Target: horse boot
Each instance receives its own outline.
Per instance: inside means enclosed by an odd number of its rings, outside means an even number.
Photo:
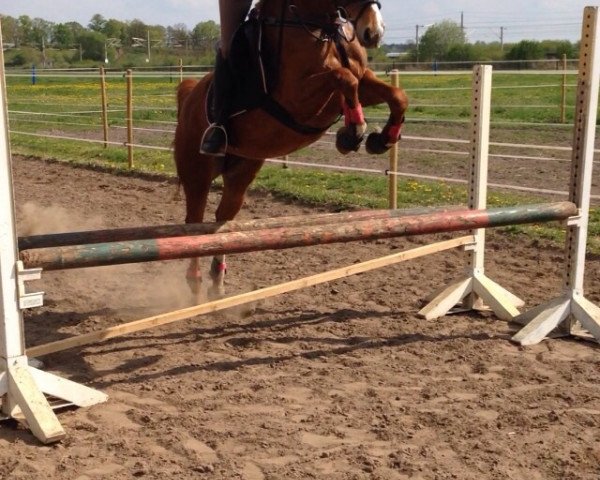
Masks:
[[[200,153],[213,156],[224,156],[228,143],[228,135],[225,126],[231,113],[232,105],[231,96],[232,98],[234,87],[234,76],[230,66],[228,60],[223,57],[220,51],[217,51],[216,60],[213,80],[212,85],[213,95],[212,99],[211,112],[214,122],[209,125],[203,136],[200,148]]]

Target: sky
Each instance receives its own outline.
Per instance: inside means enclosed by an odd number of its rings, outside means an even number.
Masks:
[[[417,0],[381,0],[382,11],[387,27],[385,43],[414,42],[418,29],[420,35],[426,31],[427,26],[443,20],[451,20],[461,24],[461,17],[469,41],[499,41],[502,32],[504,43],[510,43],[522,40],[563,39],[574,41],[579,40],[583,8],[588,5],[595,5],[589,0]],[[55,23],[74,21],[86,26],[94,14],[98,13],[107,18],[113,18],[123,21],[138,19],[150,25],[168,25],[184,24],[191,29],[199,22],[209,20],[218,21],[218,0],[105,0],[100,2],[88,0],[0,0],[0,14],[16,17],[23,15],[42,18]]]

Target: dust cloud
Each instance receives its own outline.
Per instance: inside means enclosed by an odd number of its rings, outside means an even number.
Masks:
[[[84,217],[63,207],[56,205],[44,206],[34,202],[27,202],[19,208],[19,217],[18,232],[20,236],[26,236],[74,231],[90,230],[103,228],[104,224],[101,216],[97,215],[90,217]]]

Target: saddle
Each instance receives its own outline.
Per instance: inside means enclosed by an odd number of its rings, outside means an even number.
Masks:
[[[238,29],[232,41],[228,58],[228,65],[232,78],[231,96],[230,101],[232,116],[238,115],[246,111],[261,107],[261,106],[276,84],[276,69],[274,63],[274,52],[270,52],[262,39],[262,23],[251,15]],[[212,105],[213,88],[212,81],[208,94],[208,105]],[[214,112],[209,111],[209,116],[214,118]]]
[[[278,56],[280,52],[273,51],[264,41],[263,30],[265,25],[258,17],[258,12],[252,11],[247,19],[237,31],[233,39],[229,54],[228,62],[233,78],[233,84],[230,101],[232,117],[239,115],[247,111],[260,108],[289,128],[304,135],[322,134],[330,128],[318,128],[298,123],[286,109],[273,99],[271,94],[278,82],[279,67]],[[212,105],[213,87],[211,82],[208,93],[208,105]],[[214,121],[214,112],[208,111],[209,121]],[[342,54],[347,58],[346,50],[336,43],[337,48],[343,50]]]

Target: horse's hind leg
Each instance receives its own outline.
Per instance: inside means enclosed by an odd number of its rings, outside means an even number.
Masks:
[[[213,177],[213,168],[212,161],[208,161],[207,157],[197,158],[195,155],[193,159],[199,163],[183,172],[178,173],[185,193],[186,205],[186,223],[202,223],[203,221],[209,192]],[[194,295],[199,297],[201,293],[201,288],[202,278],[200,266],[200,262],[198,258],[192,258],[186,273],[186,277],[188,284]]]
[[[227,155],[224,160],[223,173],[222,171],[223,183],[223,191],[221,199],[216,212],[216,222],[233,220],[242,207],[244,202],[246,191],[256,176],[258,172],[264,163],[264,160],[246,159],[231,155]],[[211,293],[216,296],[221,296],[225,294],[224,281],[226,269],[225,255],[218,255],[213,258],[210,272],[213,283]]]

